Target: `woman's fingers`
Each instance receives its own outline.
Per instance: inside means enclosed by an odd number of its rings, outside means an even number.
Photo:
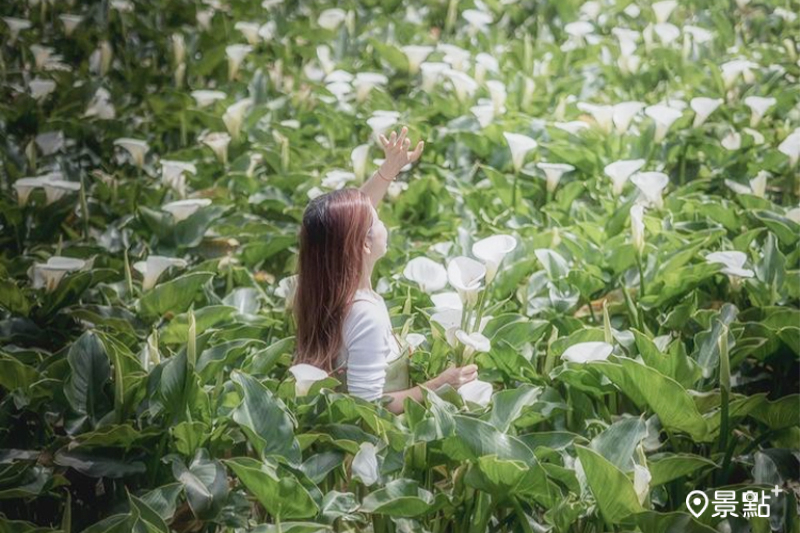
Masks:
[[[389,139],[390,146],[394,146],[397,138],[397,135],[395,131],[392,131],[392,132]]]
[[[384,146],[387,146],[389,142],[389,141],[385,136],[385,135],[381,133],[379,136],[379,139]]]
[[[415,148],[414,152],[410,152],[408,157],[410,162],[413,162],[419,159],[421,155],[424,148],[424,141],[419,141]]]
[[[408,128],[404,126],[401,130],[401,132],[397,140],[397,145],[402,146],[403,146],[408,132]]]

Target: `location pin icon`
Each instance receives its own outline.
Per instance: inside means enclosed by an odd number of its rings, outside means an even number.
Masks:
[[[687,495],[686,500],[686,504],[689,511],[697,518],[705,511],[708,506],[709,502],[708,496],[702,490],[694,490]]]

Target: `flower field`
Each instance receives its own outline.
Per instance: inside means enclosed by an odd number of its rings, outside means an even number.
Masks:
[[[6,0],[0,11],[0,533],[315,532],[800,533],[800,14],[795,0],[639,0],[346,0],[342,3],[281,0]],[[384,157],[378,137],[404,127],[426,146],[420,161],[404,169],[378,210],[390,231],[388,254],[377,264],[373,285],[387,303],[397,335],[413,348],[411,380],[420,384],[452,364],[477,363],[478,381],[426,391],[423,404],[407,399],[403,415],[345,393],[333,377],[293,363],[295,325],[291,312],[300,222],[308,200],[336,188],[361,186]],[[695,490],[713,502],[726,490],[739,502],[736,513],[689,512],[687,498]],[[748,491],[765,491],[767,515],[746,516],[741,503]]]

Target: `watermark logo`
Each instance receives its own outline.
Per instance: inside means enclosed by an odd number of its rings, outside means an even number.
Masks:
[[[714,500],[709,503],[709,498],[702,490],[695,490],[689,493],[686,498],[686,506],[690,513],[698,519],[712,503],[714,512],[711,516],[725,518],[729,516],[740,517],[770,517],[770,511],[769,500],[776,498],[783,490],[776,484],[771,491],[760,491],[750,490],[743,492],[741,501],[742,505],[741,514],[737,513],[737,492],[732,490],[720,490],[714,491]],[[766,492],[771,492],[774,496],[769,496]]]

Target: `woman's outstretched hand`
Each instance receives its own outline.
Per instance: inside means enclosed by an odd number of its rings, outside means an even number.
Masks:
[[[446,384],[450,385],[455,389],[457,389],[463,385],[476,379],[478,368],[476,364],[472,364],[461,367],[452,367],[445,370],[430,382],[434,389]]]
[[[392,131],[388,139],[383,133],[379,137],[384,149],[385,156],[385,160],[382,166],[387,172],[391,173],[392,177],[397,175],[404,166],[419,160],[424,148],[424,141],[420,140],[413,151],[408,151],[411,145],[411,141],[407,136],[408,128],[404,126],[398,136],[395,131]]]

